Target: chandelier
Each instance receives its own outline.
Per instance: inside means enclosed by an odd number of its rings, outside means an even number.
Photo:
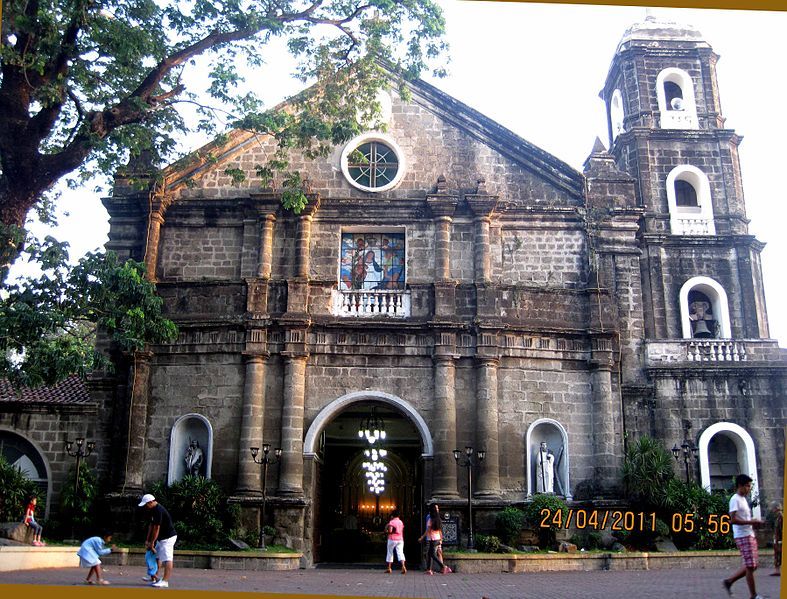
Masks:
[[[358,434],[359,438],[365,438],[371,444],[373,444],[380,440],[384,440],[386,438],[386,434],[383,420],[376,415],[376,408],[372,406],[370,413],[366,418],[362,419],[359,427]]]
[[[370,491],[378,495],[385,490],[385,474],[389,468],[380,460],[387,455],[387,450],[374,448],[364,450],[364,456],[368,459],[361,464],[365,472],[366,482]]]

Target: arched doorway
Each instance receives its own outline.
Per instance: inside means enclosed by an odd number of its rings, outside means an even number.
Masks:
[[[709,491],[718,490],[728,492],[733,491],[735,475],[743,473],[753,478],[751,497],[755,498],[759,496],[759,487],[757,471],[757,463],[754,442],[750,434],[741,426],[728,422],[718,422],[705,429],[700,436],[699,441],[700,476],[702,486]],[[760,509],[759,505],[752,508],[753,517],[760,517]]]
[[[49,466],[43,454],[32,442],[21,435],[5,429],[0,429],[0,453],[8,463],[16,468],[27,478],[35,483],[39,489],[41,500],[38,505],[44,508],[44,518],[48,517],[49,507],[51,496],[51,479]],[[24,511],[23,505],[19,509]]]
[[[385,559],[386,539],[383,528],[395,508],[405,524],[405,554],[414,562],[420,561],[420,548],[417,542],[423,517],[423,458],[431,455],[431,441],[425,424],[409,405],[391,396],[360,394],[351,398],[342,398],[324,409],[312,425],[305,440],[305,452],[316,458],[312,555],[315,563],[379,563]],[[386,436],[371,443],[359,434],[359,428],[372,414],[382,421]],[[370,482],[374,461],[378,464],[383,484],[374,489]]]

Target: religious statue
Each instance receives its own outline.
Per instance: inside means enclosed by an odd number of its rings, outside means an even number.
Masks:
[[[549,450],[546,442],[542,440],[537,457],[537,470],[536,491],[539,493],[554,493],[554,463],[555,457],[551,450]]]
[[[715,321],[712,314],[710,305],[707,301],[700,300],[691,302],[689,306],[690,310],[689,318],[691,322],[692,330],[692,336],[696,338],[711,338],[715,336]]]
[[[186,474],[193,475],[195,476],[200,474],[201,467],[203,462],[203,452],[197,440],[190,440],[190,443],[186,451],[185,459],[186,467]]]

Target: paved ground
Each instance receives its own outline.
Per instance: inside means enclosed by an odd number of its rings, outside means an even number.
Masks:
[[[256,572],[212,570],[177,569],[173,575],[171,589],[192,589],[279,593],[287,593],[295,597],[306,595],[368,596],[385,597],[422,597],[432,599],[571,599],[615,599],[619,598],[652,599],[723,599],[727,597],[719,582],[730,571],[701,569],[603,572],[554,572],[519,574],[458,574],[427,576],[420,572],[386,575],[381,570],[365,569],[315,569],[286,572]],[[83,580],[85,571],[73,568],[0,573],[0,584],[74,585]],[[106,576],[116,586],[146,588],[140,579],[144,573],[143,568],[110,566]],[[780,578],[768,576],[769,570],[763,570],[757,574],[758,592],[771,599],[778,599]],[[745,581],[739,581],[734,588],[734,597],[748,599]],[[165,592],[150,588],[150,592]],[[0,594],[6,594],[0,585]]]

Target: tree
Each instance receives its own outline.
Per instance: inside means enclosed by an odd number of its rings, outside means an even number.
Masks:
[[[368,116],[377,89],[387,80],[386,70],[415,77],[443,50],[440,40],[444,27],[441,9],[431,0],[160,0],[5,0],[0,50],[0,268],[4,268],[16,258],[24,239],[22,230],[27,214],[38,205],[57,181],[75,171],[84,176],[112,173],[129,156],[149,152],[155,161],[171,156],[177,137],[187,127],[177,108],[184,103],[198,103],[197,95],[185,88],[184,73],[202,54],[211,59],[209,96],[235,118],[232,124],[276,137],[282,150],[295,146],[309,154],[323,154],[329,145],[347,140],[358,128],[359,108]],[[288,39],[288,49],[298,60],[297,75],[305,82],[316,82],[307,92],[280,109],[264,111],[256,95],[236,93],[242,79],[237,64],[261,65],[270,42],[278,38]],[[202,117],[198,129],[216,131],[216,108],[199,103]],[[286,178],[296,190],[301,180],[295,173]],[[286,160],[278,155],[273,168],[286,169]],[[296,210],[301,196],[293,195],[291,204]]]
[[[155,294],[155,286],[144,278],[144,264],[130,260],[121,264],[114,253],[92,253],[85,256],[73,268],[68,262],[67,245],[48,237],[41,243],[30,241],[23,251],[43,270],[39,277],[26,277],[8,286],[0,301],[0,377],[8,378],[14,385],[34,387],[56,383],[71,374],[85,375],[93,369],[110,366],[105,355],[95,348],[95,330],[99,325],[121,351],[132,352],[140,350],[148,343],[158,343],[175,340],[177,333],[176,326],[162,315],[163,300]]]
[[[626,497],[634,504],[648,509],[663,505],[667,485],[674,476],[672,457],[660,442],[648,436],[642,436],[629,446],[625,453],[622,471]]]

